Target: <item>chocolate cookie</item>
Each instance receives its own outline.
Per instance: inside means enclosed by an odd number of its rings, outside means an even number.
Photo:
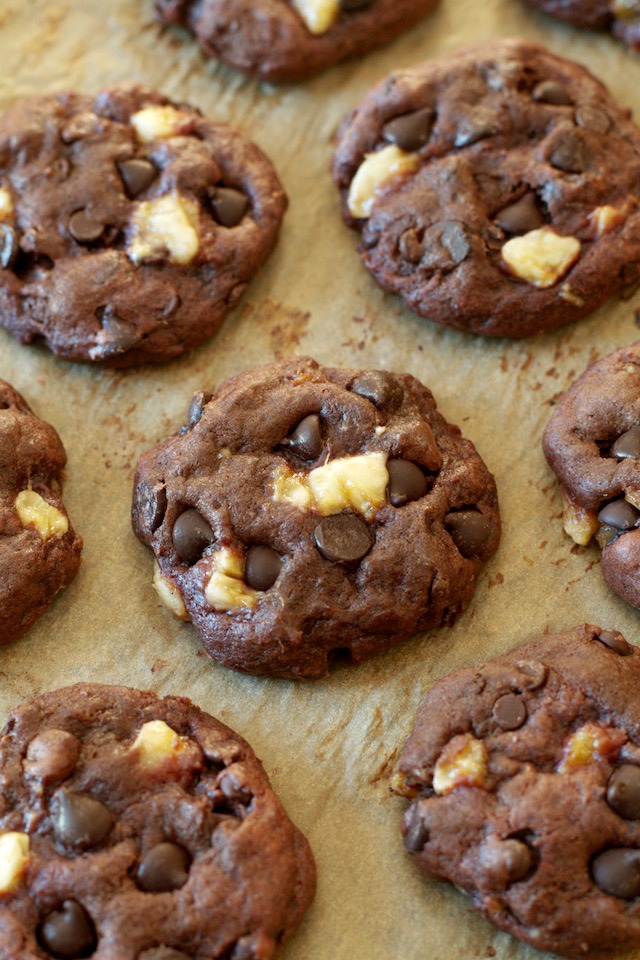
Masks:
[[[314,861],[305,839],[287,817],[250,745],[227,727],[180,696],[159,699],[153,694],[116,686],[80,684],[44,695],[12,712],[0,740],[0,960],[97,957],[113,960],[269,960],[298,925],[315,892]]]
[[[475,908],[496,925],[537,948],[570,957],[594,957],[640,944],[640,671],[640,653],[616,631],[584,624],[562,634],[544,637],[497,658],[446,677],[429,692],[399,762],[395,791],[414,799],[401,824],[405,847],[421,870],[435,878],[450,881],[469,895]]]
[[[640,608],[640,410],[638,404],[640,393],[640,341],[613,353],[588,368],[559,401],[544,433],[543,448],[549,464],[561,481],[565,503],[563,518],[565,531],[579,545],[586,546],[594,536],[602,549],[601,566],[604,577],[611,589],[633,605]]]
[[[608,30],[624,42],[633,50],[640,50],[640,0],[526,0],[530,5],[556,18],[579,27]]]
[[[4,381],[0,380],[0,645],[17,639],[44,613],[58,591],[72,582],[79,568],[83,540],[74,532],[61,499],[61,478],[66,456],[61,440],[54,428],[37,417],[21,395]]]
[[[211,337],[274,246],[287,200],[271,164],[259,149],[226,125],[214,123],[186,104],[177,105],[149,88],[121,84],[93,98],[72,93],[48,95],[16,104],[0,120],[0,323],[25,344],[42,337],[58,357],[68,360],[91,361],[119,367],[173,359]]]
[[[495,483],[472,444],[438,414],[432,394],[411,376],[385,372],[327,369],[308,359],[292,359],[244,373],[222,384],[216,395],[197,393],[189,409],[187,426],[140,458],[134,482],[133,525],[138,537],[153,549],[158,561],[153,585],[176,616],[192,621],[209,655],[229,667],[261,675],[322,678],[336,657],[358,663],[417,632],[453,622],[469,603],[480,568],[498,547],[499,529]]]
[[[640,130],[629,120],[629,111],[616,106],[603,86],[581,66],[554,56],[538,45],[518,40],[495,40],[392,74],[375,87],[342,125],[332,173],[341,192],[346,223],[361,233],[360,251],[363,261],[383,289],[398,294],[415,313],[455,328],[488,335],[524,336],[560,326],[591,312],[622,286],[640,277]]]
[[[325,69],[350,56],[361,55],[399,35],[430,13],[440,0],[258,0],[154,0],[158,16],[167,23],[184,25],[193,33],[206,54],[218,58],[232,67],[270,81],[285,82],[302,80]]]

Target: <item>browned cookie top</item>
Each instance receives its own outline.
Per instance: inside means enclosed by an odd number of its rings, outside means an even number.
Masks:
[[[156,11],[165,22],[185,25],[194,33],[205,52],[240,70],[272,81],[283,82],[302,80],[350,56],[360,55],[400,34],[431,12],[439,0],[259,0],[155,0]]]
[[[538,45],[518,40],[495,40],[394,73],[375,87],[343,123],[333,167],[334,179],[342,194],[346,223],[361,232],[360,254],[382,288],[400,295],[414,312],[447,325],[488,335],[522,336],[559,326],[592,311],[622,285],[640,275],[640,131],[599,82],[578,64],[556,57]]]
[[[61,440],[54,428],[37,417],[20,394],[4,381],[0,380],[0,644],[17,639],[42,615],[58,591],[72,582],[78,570],[82,546],[82,539],[75,534],[61,499],[61,474],[67,459]]]
[[[267,776],[245,740],[182,697],[164,698],[123,687],[80,684],[45,695],[13,711],[0,739],[0,960],[33,960],[39,958],[135,960],[268,960],[297,927],[314,894],[315,878],[313,859],[306,840],[291,822],[270,787]]]
[[[138,537],[153,549],[159,564],[154,583],[160,595],[179,617],[192,620],[209,655],[229,666],[255,674],[313,678],[324,676],[337,654],[357,663],[420,630],[452,622],[470,601],[479,569],[498,547],[499,527],[495,483],[472,444],[438,414],[432,394],[411,376],[385,372],[328,369],[308,359],[293,359],[244,373],[224,383],[215,396],[199,393],[190,406],[188,426],[141,457],[135,477],[133,524]]]
[[[588,368],[559,401],[547,426],[543,439],[544,452],[551,467],[560,479],[565,500],[563,519],[566,532],[580,545],[586,546],[594,535],[602,549],[602,571],[610,587],[634,606],[640,606],[640,341],[611,354]]]
[[[44,96],[16,104],[0,120],[0,323],[26,344],[41,336],[60,358],[120,366],[169,360],[200,344],[214,332],[274,246],[287,201],[273,167],[260,150],[231,128],[202,117],[195,108],[171,101],[146,87],[129,84],[103,91],[94,98],[71,93]]]
[[[444,678],[429,692],[401,757],[395,784],[397,792],[415,799],[405,814],[402,827],[406,849],[428,875],[452,882],[469,894],[475,907],[496,925],[538,948],[571,957],[593,957],[640,944],[640,653],[616,631],[585,625],[559,635],[547,636],[502,656]]]
[[[640,50],[640,0],[526,0],[529,4],[559,19],[581,27],[597,29],[607,29],[634,50]]]

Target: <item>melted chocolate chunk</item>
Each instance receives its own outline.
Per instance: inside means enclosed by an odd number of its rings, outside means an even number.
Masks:
[[[260,545],[256,545],[249,548],[246,558],[245,580],[248,586],[255,590],[266,591],[275,583],[283,565],[283,561],[279,554],[271,548]]]
[[[190,565],[194,564],[200,557],[205,549],[215,541],[215,536],[208,522],[197,510],[192,508],[185,511],[178,517],[174,525],[172,537],[174,547],[180,559]]]
[[[624,499],[619,499],[610,502],[601,509],[598,514],[598,520],[604,525],[620,531],[626,531],[631,529],[636,526],[640,517],[640,512]]]
[[[488,520],[479,512],[474,510],[451,512],[444,517],[444,524],[462,556],[468,558],[479,556],[485,548],[492,531],[492,527]]]
[[[139,339],[139,333],[133,324],[121,318],[113,311],[110,306],[97,308],[96,314],[102,328],[108,336],[108,343],[103,344],[104,355],[113,356],[128,351]]]
[[[57,811],[53,818],[53,829],[56,840],[61,844],[81,850],[92,848],[101,843],[111,831],[114,821],[110,812],[104,804],[91,797],[62,789],[55,796]]]
[[[72,214],[68,223],[68,229],[71,236],[80,244],[86,244],[97,241],[103,234],[106,226],[103,221],[96,218],[85,210],[81,209]]]
[[[578,131],[566,130],[557,139],[549,157],[550,163],[556,168],[569,173],[580,173],[585,171],[589,164],[587,148],[585,143]]]
[[[138,887],[146,892],[154,893],[171,891],[181,888],[187,882],[191,860],[190,854],[185,848],[174,843],[165,842],[158,844],[150,849],[141,860],[137,870],[136,879]]]
[[[540,661],[534,660],[527,660],[525,661],[517,661],[516,666],[528,679],[522,686],[529,690],[536,690],[542,687],[546,681],[548,673],[546,665]]]
[[[372,547],[374,538],[366,523],[359,517],[353,514],[344,513],[324,518],[314,530],[314,537],[317,547],[322,555],[329,561],[337,563],[354,563],[363,559]]]
[[[383,371],[367,371],[358,376],[352,383],[350,388],[352,392],[368,400],[375,405],[378,409],[393,412],[401,405],[404,398],[404,392],[396,380],[390,377]]]
[[[305,417],[298,425],[290,436],[284,442],[291,451],[301,458],[308,461],[317,459],[322,453],[324,449],[319,416],[315,413]]]
[[[533,89],[532,96],[535,101],[555,105],[571,105],[573,102],[570,92],[562,83],[551,80],[545,80],[538,83]]]
[[[235,189],[223,187],[217,187],[211,199],[211,205],[214,217],[219,224],[228,228],[238,225],[244,217],[249,205],[249,199],[246,195]]]
[[[47,781],[63,780],[73,772],[81,752],[81,743],[74,735],[63,730],[49,729],[40,734],[29,743],[24,768],[26,776]]]
[[[633,648],[618,631],[612,630],[602,630],[595,638],[621,656],[627,656],[633,653]]]
[[[526,233],[541,227],[545,222],[536,202],[536,196],[534,192],[530,191],[517,201],[504,208],[495,215],[493,220],[506,234],[518,235]]]
[[[397,117],[385,123],[382,129],[383,138],[389,142],[394,143],[402,149],[411,152],[417,151],[428,142],[432,130],[436,112],[429,106]]]
[[[157,168],[149,161],[142,158],[134,158],[118,163],[117,167],[126,189],[129,198],[134,199],[148,188],[155,179],[157,175]]]
[[[387,460],[387,470],[389,475],[388,494],[389,499],[393,506],[398,507],[402,506],[409,502],[414,501],[425,495],[429,486],[427,478],[420,468],[412,462],[402,459]]]
[[[60,908],[47,914],[40,923],[37,933],[37,938],[44,949],[57,960],[77,960],[90,956],[98,945],[94,926],[89,915],[82,905],[73,900],[65,900]]]
[[[640,895],[640,850],[632,848],[612,848],[597,855],[592,862],[592,873],[594,881],[601,890],[613,896],[627,900],[634,899]]]
[[[633,764],[624,764],[613,772],[607,787],[606,799],[610,807],[623,818],[630,820],[640,820],[640,767]]]
[[[513,694],[505,694],[497,699],[493,707],[493,717],[497,725],[503,729],[508,731],[518,729],[523,726],[527,718],[527,711],[526,706],[521,697]]]
[[[15,229],[7,224],[0,224],[0,268],[5,269],[9,269],[15,264],[19,250],[18,238]]]
[[[636,459],[640,459],[640,426],[633,426],[619,437],[615,442],[611,448],[611,454],[618,459],[624,459],[629,458]]]

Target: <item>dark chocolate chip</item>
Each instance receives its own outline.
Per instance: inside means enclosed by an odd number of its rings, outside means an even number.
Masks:
[[[189,405],[187,417],[188,426],[192,427],[199,422],[202,417],[205,405],[212,399],[212,393],[205,391],[198,391],[193,397]]]
[[[612,446],[611,450],[611,454],[618,459],[624,459],[629,458],[636,459],[640,459],[640,426],[633,426],[619,437]]]
[[[181,846],[168,842],[164,842],[153,847],[144,855],[139,864],[136,876],[136,882],[139,888],[146,892],[167,892],[181,888],[187,882],[191,860],[190,854]]]
[[[631,820],[640,820],[640,767],[632,764],[625,764],[615,770],[608,782],[606,798],[610,807],[623,818]]]
[[[592,862],[592,871],[594,882],[604,892],[621,899],[630,900],[640,895],[640,850],[631,848],[612,848],[597,855]]]
[[[375,405],[378,409],[393,412],[401,405],[404,398],[403,388],[391,377],[385,371],[366,371],[356,378],[351,385],[350,391],[368,400]]]
[[[71,215],[68,224],[69,233],[78,243],[87,244],[98,240],[102,235],[105,229],[104,222],[96,218],[85,210],[79,210]]]
[[[546,666],[541,661],[533,660],[517,661],[514,665],[528,678],[526,682],[522,683],[522,687],[529,690],[536,690],[543,686],[547,678],[548,671]]]
[[[72,734],[64,730],[48,729],[36,736],[28,745],[24,769],[26,777],[40,778],[44,780],[62,780],[69,776],[74,770],[82,748],[80,741]]]
[[[314,538],[318,549],[323,556],[332,562],[341,563],[354,563],[364,558],[371,548],[374,541],[373,535],[364,521],[360,517],[353,514],[344,513],[324,518],[314,530]]]
[[[422,239],[423,252],[421,265],[427,269],[434,269],[448,270],[465,260],[470,251],[470,245],[467,233],[463,225],[456,221],[442,221],[432,225],[426,230]]]
[[[101,125],[99,118],[94,114],[90,112],[77,114],[69,119],[63,128],[60,135],[64,143],[69,144],[88,137],[100,131]]]
[[[283,442],[291,451],[304,460],[315,460],[320,456],[324,449],[319,416],[315,414],[311,414],[303,418],[289,437]]]
[[[151,162],[142,158],[133,158],[119,163],[118,162],[117,167],[126,189],[128,195],[132,200],[147,189],[157,176],[157,170]]]
[[[108,342],[102,345],[105,354],[110,356],[125,353],[139,340],[139,333],[134,325],[118,316],[109,305],[96,308],[95,314],[108,338]]]
[[[151,533],[155,533],[162,524],[165,516],[168,502],[167,497],[166,486],[159,484],[155,484],[152,489],[145,486],[144,493],[144,498],[141,505],[146,518],[147,525]]]
[[[249,548],[246,558],[245,580],[248,586],[255,590],[266,591],[275,583],[284,564],[279,554],[271,548],[261,545],[256,545]]]
[[[427,107],[397,117],[385,123],[382,129],[382,136],[386,141],[397,144],[401,149],[412,152],[418,150],[427,143],[431,133],[435,116],[434,109]]]
[[[596,133],[603,134],[607,133],[611,126],[612,122],[608,115],[603,111],[588,105],[579,107],[576,111],[575,118],[577,124]]]
[[[499,126],[494,112],[479,108],[465,117],[454,139],[454,147],[458,148],[471,145],[479,141],[493,136],[498,132]]]
[[[424,496],[428,489],[428,482],[426,476],[418,466],[406,459],[392,459],[387,461],[386,467],[389,475],[388,494],[389,499],[393,506],[398,507],[402,506],[409,502],[414,501]]]
[[[83,850],[97,846],[105,839],[111,830],[114,822],[112,815],[105,805],[92,797],[61,789],[55,796],[57,808],[53,818],[53,830],[56,840],[61,844]]]
[[[464,261],[469,253],[470,247],[466,231],[461,223],[454,221],[444,221],[437,226],[442,227],[439,240],[442,247],[447,250],[454,264],[458,264]]]
[[[491,835],[481,847],[480,860],[484,873],[492,888],[503,891],[507,889],[510,885],[524,879],[531,871],[536,861],[535,853],[523,840],[513,837],[502,840]]]
[[[505,730],[515,730],[520,728],[525,722],[527,718],[527,711],[526,706],[522,698],[513,694],[505,694],[497,699],[494,704],[492,714],[495,721],[498,726]]]
[[[541,227],[545,220],[537,206],[535,192],[529,191],[517,201],[500,210],[493,218],[494,222],[506,233],[515,235],[523,234]]]
[[[479,556],[484,550],[489,540],[492,528],[489,520],[476,510],[464,510],[466,511],[451,512],[446,515],[444,519],[445,526],[462,556],[468,558]]]
[[[211,205],[214,217],[220,225],[230,228],[236,226],[243,218],[250,202],[246,195],[235,189],[223,187],[217,187],[211,199]]]
[[[618,631],[612,630],[602,630],[596,635],[596,639],[621,656],[627,656],[632,654],[633,648]]]
[[[587,149],[582,137],[576,132],[567,129],[557,139],[549,157],[550,163],[557,169],[570,173],[577,173],[584,172],[589,164]]]
[[[174,524],[172,537],[174,547],[181,560],[191,565],[199,559],[205,549],[216,540],[212,529],[206,519],[195,509],[188,509],[179,516]]]
[[[618,530],[624,531],[632,529],[636,524],[640,518],[640,512],[631,504],[623,498],[609,502],[598,512],[598,519],[600,523]]]
[[[422,850],[429,840],[429,831],[423,819],[420,815],[417,806],[414,806],[412,815],[409,827],[404,837],[404,846],[407,851],[411,853],[416,853]]]
[[[0,268],[5,269],[9,269],[15,264],[19,250],[17,235],[13,227],[7,224],[0,224]]]
[[[559,82],[551,80],[545,80],[538,83],[533,89],[532,96],[535,101],[555,105],[571,105],[573,101],[572,97],[567,87]]]
[[[88,913],[79,903],[73,900],[65,900],[60,908],[49,913],[42,920],[37,931],[37,938],[44,949],[57,960],[77,960],[90,956],[94,951],[97,944],[97,940],[94,926]]]

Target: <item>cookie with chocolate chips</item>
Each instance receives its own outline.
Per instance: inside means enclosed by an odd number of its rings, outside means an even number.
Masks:
[[[640,704],[637,694],[640,683],[640,652],[615,631],[585,624],[558,635],[548,635],[494,659],[445,677],[429,691],[401,757],[394,780],[395,791],[413,800],[401,823],[405,847],[418,867],[429,876],[455,884],[470,896],[474,907],[497,926],[537,948],[569,957],[598,957],[640,945]]]
[[[400,295],[410,310],[445,325],[486,335],[524,336],[560,326],[593,311],[623,285],[640,277],[640,130],[631,122],[629,112],[616,105],[602,84],[580,65],[554,56],[538,45],[521,40],[493,40],[390,75],[371,91],[342,125],[332,171],[342,197],[345,222],[361,234],[359,249],[363,262],[383,289]]]
[[[136,534],[157,556],[154,587],[177,617],[192,621],[207,652],[224,665],[253,674],[312,679],[324,676],[336,657],[358,663],[418,632],[453,622],[470,601],[480,569],[498,547],[499,527],[495,482],[471,443],[438,413],[432,394],[411,376],[386,372],[328,369],[308,359],[292,359],[244,373],[224,383],[216,394],[196,394],[183,429],[141,457],[135,474],[132,518]]]
[[[440,0],[260,0],[259,4],[248,0],[155,0],[155,9],[160,19],[167,23],[183,25],[194,34],[204,52],[243,72],[274,82],[289,82],[303,80],[349,57],[359,56],[399,35],[430,13]]]
[[[21,395],[4,381],[0,380],[0,645],[17,639],[44,613],[59,590],[72,583],[79,567],[83,541],[73,530],[61,498],[61,478],[66,456],[61,440],[54,428],[37,417]]]
[[[95,684],[80,684],[44,695],[12,712],[0,738],[0,960],[101,958],[117,960],[269,960],[295,930],[315,893],[314,861],[307,842],[288,817],[249,745],[230,729],[180,696],[158,699],[153,693]]]
[[[42,338],[59,358],[120,366],[171,360],[211,337],[274,247],[287,201],[274,169],[262,152],[230,127],[205,118],[192,106],[178,105],[146,87],[129,84],[104,90],[94,98],[73,93],[48,95],[17,103],[0,120],[0,323],[24,344]]]
[[[626,43],[632,50],[640,51],[640,0],[525,0],[530,5],[558,19],[576,26],[597,30],[608,30],[616,37]]]

